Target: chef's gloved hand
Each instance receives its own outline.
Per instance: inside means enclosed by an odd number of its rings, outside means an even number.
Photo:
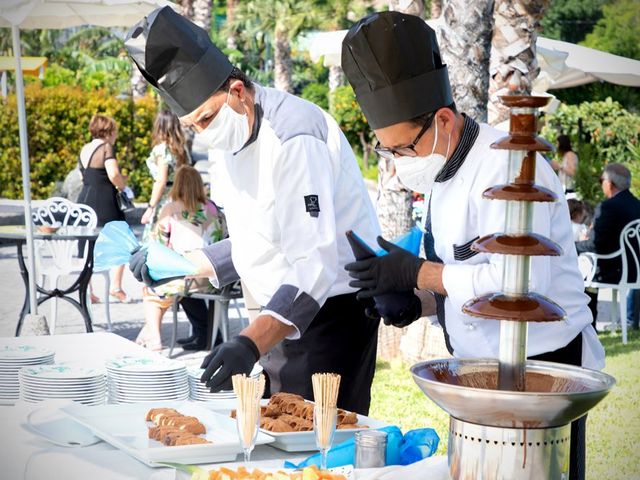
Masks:
[[[176,279],[183,278],[185,277],[178,276],[170,277],[158,280],[154,280],[151,276],[146,262],[147,260],[147,249],[143,247],[138,247],[132,251],[129,261],[129,268],[135,278],[139,281],[152,288],[162,285]]]
[[[376,309],[382,318],[385,325],[391,325],[399,328],[403,328],[409,325],[422,316],[422,301],[415,294],[413,290],[406,292],[396,293],[381,295],[376,297]]]
[[[247,336],[240,335],[213,348],[212,352],[203,360],[201,368],[206,368],[199,381],[206,384],[212,393],[222,390],[232,390],[232,382],[231,377],[236,374],[244,374],[249,375],[255,364],[260,358],[260,353],[254,342]]]
[[[417,278],[420,267],[425,260],[415,256],[378,235],[377,240],[379,245],[388,252],[388,255],[372,257],[367,259],[356,261],[346,265],[345,268],[353,279],[348,285],[362,290],[356,295],[360,299],[368,298],[394,292],[407,292],[417,287]]]

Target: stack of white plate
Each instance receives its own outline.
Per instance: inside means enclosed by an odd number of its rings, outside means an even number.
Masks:
[[[194,401],[205,402],[209,402],[221,400],[236,399],[236,396],[233,390],[222,391],[211,393],[209,389],[205,384],[200,382],[200,379],[205,370],[201,368],[193,368],[188,370],[189,383],[190,389],[190,399]],[[257,362],[249,376],[253,378],[257,378],[262,373],[263,369]]]
[[[154,359],[134,357],[119,357],[106,362],[109,403],[130,403],[177,400],[186,400],[189,396],[189,387],[185,365],[181,362],[164,358],[158,358]]]
[[[13,405],[19,398],[19,371],[22,367],[53,363],[54,359],[54,351],[40,348],[24,344],[26,345],[8,345],[0,346],[0,405]]]
[[[63,399],[75,401],[87,405],[99,405],[105,403],[106,397],[106,380],[103,370],[62,364],[53,364],[21,368],[19,373],[20,383],[20,399],[27,402],[37,402],[52,399]]]

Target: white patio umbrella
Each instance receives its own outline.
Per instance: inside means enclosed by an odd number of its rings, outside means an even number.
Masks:
[[[545,38],[539,36],[537,40],[537,58],[541,69],[541,73],[534,83],[534,90],[542,92],[552,89],[566,88],[598,81],[604,81],[620,85],[640,87],[640,61],[634,60],[566,42]],[[308,49],[312,60],[316,61],[324,56],[324,66],[331,66],[340,65],[342,40],[346,34],[346,30],[325,32],[317,32],[308,36]],[[431,27],[437,30],[442,20],[436,19],[427,22]]]
[[[35,265],[31,211],[30,168],[29,164],[28,137],[24,96],[24,87],[21,62],[20,29],[60,29],[85,25],[93,25],[105,27],[124,27],[133,25],[154,9],[168,5],[177,10],[178,6],[167,0],[0,0],[0,28],[11,28],[15,60],[16,90],[19,126],[26,229],[27,233],[27,245],[30,273],[29,297],[31,314],[37,314],[37,307],[35,277]]]
[[[640,87],[640,61],[615,55],[594,49],[562,41],[538,37],[537,44],[537,57],[542,71],[533,87],[539,90],[556,89],[573,87],[598,81],[602,81],[625,86]]]

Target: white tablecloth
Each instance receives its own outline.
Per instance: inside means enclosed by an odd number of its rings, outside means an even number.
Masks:
[[[152,469],[104,442],[82,448],[67,448],[55,445],[26,429],[22,424],[28,414],[38,404],[19,404],[15,406],[0,406],[0,478],[9,480],[147,480],[167,480],[176,478],[176,472],[170,469]],[[0,338],[0,345],[28,344],[50,348],[56,351],[55,361],[77,364],[89,367],[102,367],[107,359],[121,355],[133,355],[151,357],[158,355],[112,333],[93,333],[50,336],[10,338]],[[412,466],[402,468],[394,467],[357,472],[357,479],[382,479],[386,480],[422,478],[437,480],[448,478],[445,457],[434,457]],[[281,468],[285,459],[297,462],[309,455],[309,452],[292,454],[267,446],[257,446],[252,455],[252,466],[266,468]],[[203,468],[214,468],[220,465],[210,465]],[[232,467],[238,464],[225,464]]]

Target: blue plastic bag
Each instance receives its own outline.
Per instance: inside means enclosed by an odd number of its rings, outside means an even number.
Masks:
[[[148,248],[147,263],[150,276],[155,280],[160,280],[166,278],[183,276],[194,274],[196,270],[195,266],[185,258],[173,250],[156,241],[151,242],[146,245],[141,245],[125,221],[114,221],[106,224],[101,231],[94,247],[94,271],[100,271],[107,270],[120,265],[127,264],[131,254],[137,247]]]
[[[94,249],[94,271],[101,271],[108,270],[114,267],[127,264],[131,254],[140,244],[127,223],[123,221],[113,221],[106,224],[99,233]]]
[[[408,251],[414,255],[419,257],[423,234],[421,229],[417,226],[415,226],[406,233],[392,241],[392,243]],[[376,255],[379,256],[388,255],[387,251],[383,249],[376,250]]]
[[[433,455],[436,451],[440,440],[435,430],[427,428],[412,430],[403,436],[401,430],[396,426],[389,426],[378,429],[387,433],[386,465],[408,465]],[[330,449],[327,456],[327,467],[331,468],[355,464],[355,438],[352,438]],[[313,465],[320,466],[321,457],[320,453],[316,453],[296,465],[290,462],[285,462],[285,468],[302,468]]]

